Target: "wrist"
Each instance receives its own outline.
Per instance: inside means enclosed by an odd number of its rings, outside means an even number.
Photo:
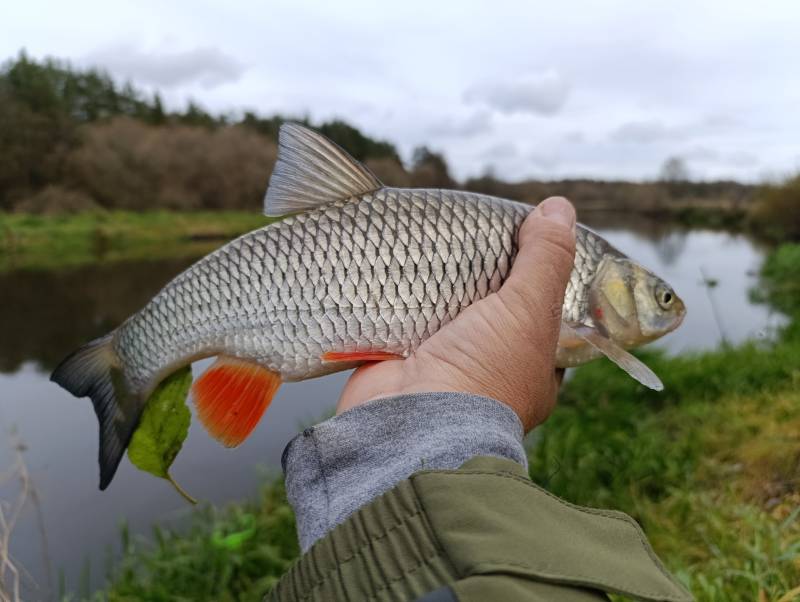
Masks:
[[[288,498],[295,510],[302,547],[306,549],[316,540],[358,508],[421,469],[454,469],[475,456],[492,456],[511,459],[527,467],[527,460],[522,442],[523,428],[517,416],[508,406],[493,399],[469,394],[450,392],[432,393],[428,392],[379,399],[356,407],[305,431],[290,442],[285,451],[283,460]]]

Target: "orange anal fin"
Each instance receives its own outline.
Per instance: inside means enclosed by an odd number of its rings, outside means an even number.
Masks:
[[[403,356],[389,352],[379,351],[357,351],[353,352],[327,352],[322,355],[323,362],[347,362],[370,361],[381,361],[403,359]]]
[[[200,420],[211,436],[227,447],[235,447],[242,443],[251,433],[259,421],[281,384],[281,380],[279,375],[257,364],[248,361],[221,355],[192,386],[192,395]]]

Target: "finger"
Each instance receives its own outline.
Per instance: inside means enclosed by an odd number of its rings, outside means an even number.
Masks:
[[[519,249],[510,274],[499,293],[509,311],[515,315],[524,328],[529,327],[540,343],[549,347],[554,345],[558,338],[564,294],[574,262],[575,246],[575,212],[571,204],[563,197],[551,197],[540,203],[526,219],[519,231]]]

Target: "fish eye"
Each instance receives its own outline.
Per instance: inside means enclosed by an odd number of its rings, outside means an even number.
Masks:
[[[670,288],[663,285],[659,285],[656,289],[655,294],[656,299],[659,305],[662,309],[667,310],[670,308],[674,301],[675,297],[674,292]]]

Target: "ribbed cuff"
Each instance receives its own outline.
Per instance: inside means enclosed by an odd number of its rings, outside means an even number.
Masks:
[[[517,416],[507,405],[492,399],[475,395],[448,392],[406,395],[376,400],[355,408],[308,429],[293,439],[284,450],[282,462],[286,478],[287,496],[295,511],[301,547],[304,552],[317,540],[359,508],[421,469],[455,469],[474,456],[494,456],[515,461],[527,467],[527,460],[522,442],[523,428]]]

